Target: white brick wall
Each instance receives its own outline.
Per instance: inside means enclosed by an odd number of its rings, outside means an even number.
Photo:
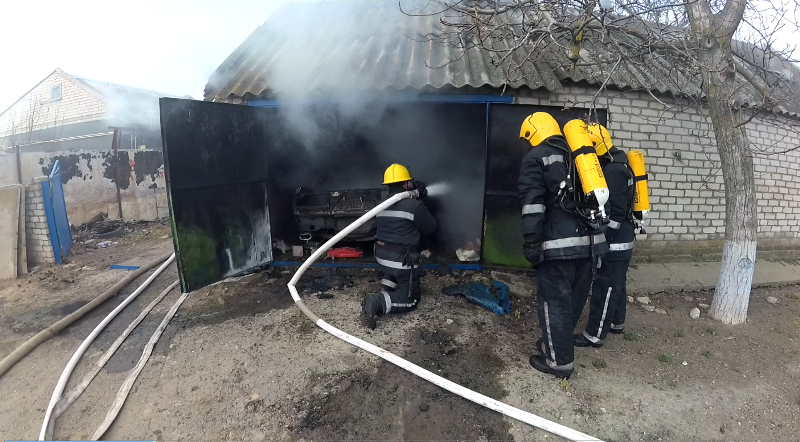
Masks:
[[[103,117],[107,110],[106,105],[102,100],[57,71],[48,77],[0,116],[0,136],[29,132],[33,126],[33,130],[55,127],[66,124],[97,120]],[[52,86],[61,85],[62,99],[50,102]]]
[[[41,182],[46,178],[42,177],[37,179],[31,184],[26,187],[26,208],[25,212],[26,220],[26,249],[28,262],[41,264],[54,263],[55,259],[44,209],[44,205],[43,192]]]
[[[684,242],[692,242],[691,248],[703,247],[697,241],[706,242],[715,254],[724,237],[725,200],[723,180],[713,131],[706,117],[693,108],[659,97],[669,108],[646,93],[610,91],[597,99],[597,108],[607,108],[609,117],[608,128],[617,145],[625,149],[641,149],[646,155],[652,210],[646,225],[647,234],[638,238],[646,241],[636,246],[678,248],[689,245]],[[800,146],[800,122],[781,118],[768,121],[763,119],[755,120],[746,126],[754,151],[759,153],[754,160],[758,205],[760,249],[771,247],[784,248],[793,245],[800,250],[800,149],[782,154],[771,154]],[[574,87],[564,93],[552,94],[547,98],[526,98],[526,103],[542,105],[588,107],[596,90]]]

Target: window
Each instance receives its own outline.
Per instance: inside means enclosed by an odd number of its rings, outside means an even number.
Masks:
[[[62,96],[62,90],[61,85],[56,85],[51,88],[51,94],[50,101],[56,101],[61,100]]]

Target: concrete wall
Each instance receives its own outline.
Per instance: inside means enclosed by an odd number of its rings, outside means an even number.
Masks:
[[[22,174],[23,183],[30,183],[33,178],[49,173],[55,161],[59,159],[69,220],[71,224],[76,226],[84,223],[99,213],[103,213],[113,219],[118,218],[118,207],[116,190],[116,180],[113,156],[110,151],[96,151],[79,149],[74,150],[47,152],[22,152],[21,157]],[[165,185],[162,154],[156,150],[148,150],[124,149],[119,152],[123,160],[120,172],[120,181],[123,217],[127,219],[156,219],[156,194],[151,186],[163,189]],[[0,157],[0,171],[10,170],[14,173],[0,175],[0,184],[10,184],[16,182],[16,154],[8,154]],[[157,190],[159,217],[167,216],[166,193],[162,190]]]
[[[26,186],[26,206],[25,211],[26,225],[25,229],[26,237],[26,247],[27,259],[29,264],[42,264],[55,263],[55,258],[52,243],[50,239],[49,232],[44,207],[42,182],[47,181],[47,177],[36,177],[32,183]]]
[[[652,210],[646,225],[647,234],[639,236],[635,251],[639,259],[660,260],[719,259],[725,232],[725,192],[716,144],[707,116],[690,106],[659,96],[664,105],[646,93],[609,91],[597,98],[597,108],[608,108],[609,121],[608,128],[617,145],[625,149],[641,149],[646,154]],[[800,122],[781,118],[755,120],[745,127],[757,155],[754,160],[759,215],[759,257],[798,257],[800,250],[800,150],[778,153],[800,146]],[[524,104],[589,107],[596,90],[589,88],[571,87],[565,93],[543,94],[536,92],[521,94],[517,101]]]

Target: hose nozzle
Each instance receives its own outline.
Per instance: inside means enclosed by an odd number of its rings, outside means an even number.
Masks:
[[[415,180],[413,182],[414,189],[417,193],[418,194],[414,197],[420,198],[424,198],[426,197],[428,193],[426,185],[423,182]]]

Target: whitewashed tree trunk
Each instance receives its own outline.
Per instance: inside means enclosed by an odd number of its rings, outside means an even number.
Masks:
[[[701,65],[700,70],[703,78],[711,123],[714,130],[721,162],[726,196],[725,237],[720,274],[710,310],[711,317],[729,324],[741,324],[746,320],[755,264],[757,229],[758,231],[757,206],[752,153],[748,150],[749,142],[731,99],[736,86],[730,35],[720,29],[731,28],[730,23],[720,22],[721,16],[704,15],[701,11],[696,11],[705,23],[695,23],[693,28],[698,39]]]

